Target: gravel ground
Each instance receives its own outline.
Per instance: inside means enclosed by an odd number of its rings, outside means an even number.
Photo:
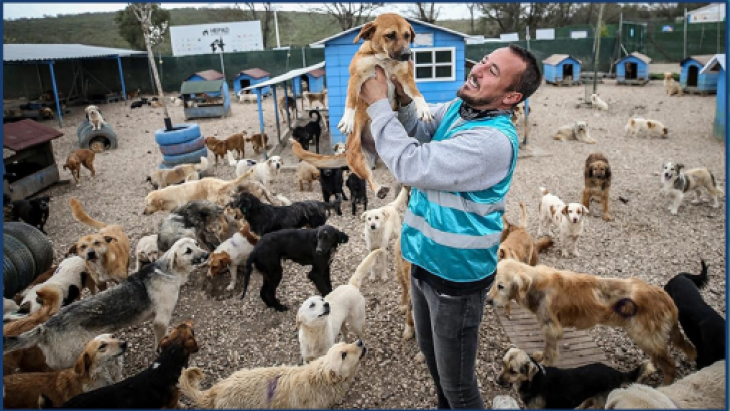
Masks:
[[[659,170],[666,159],[682,162],[689,168],[706,165],[724,187],[725,145],[710,136],[715,110],[715,97],[688,96],[667,98],[659,80],[642,87],[620,87],[610,80],[598,87],[601,97],[611,106],[608,112],[594,112],[582,106],[584,87],[558,88],[544,84],[532,99],[530,145],[548,152],[547,156],[520,159],[508,200],[508,219],[519,220],[519,201],[528,205],[528,229],[534,236],[537,228],[537,206],[541,196],[537,187],[544,185],[567,202],[579,201],[583,185],[583,163],[590,152],[601,151],[609,158],[613,171],[611,198],[613,221],[604,223],[594,205],[594,214],[587,222],[577,258],[563,259],[555,248],[541,255],[541,264],[603,276],[637,277],[660,286],[679,271],[699,272],[701,257],[710,265],[710,285],[701,293],[711,306],[725,314],[725,204],[715,210],[706,203],[695,207],[686,201],[676,216],[671,216],[660,193]],[[198,269],[182,291],[172,325],[193,317],[201,349],[191,361],[206,370],[205,387],[241,368],[299,363],[300,358],[294,314],[303,300],[317,291],[306,278],[307,269],[288,262],[277,296],[292,309],[284,314],[265,307],[258,295],[262,277],[254,274],[246,299],[239,300],[240,284],[234,296],[226,294],[227,275],[210,284]],[[144,182],[147,174],[156,168],[161,158],[154,140],[154,130],[163,127],[162,110],[148,107],[133,110],[121,102],[101,106],[105,118],[119,134],[119,149],[96,156],[97,177],[92,181],[84,170],[80,189],[70,185],[54,187],[47,192],[54,197],[47,227],[58,261],[77,238],[91,230],[72,219],[67,202],[72,195],[80,199],[90,216],[105,222],[123,224],[135,247],[138,238],[155,232],[165,213],[142,216],[143,198],[152,189]],[[433,386],[424,363],[413,360],[418,351],[414,341],[402,341],[403,319],[397,308],[400,293],[394,276],[388,283],[366,281],[363,291],[367,301],[369,355],[341,408],[433,408],[436,404]],[[510,343],[491,307],[485,308],[477,366],[482,392],[489,406],[494,395],[510,393],[494,383],[503,354]],[[332,264],[333,285],[344,284],[365,254],[361,222],[351,215],[348,203],[343,204],[344,216],[333,216],[328,222],[351,235]],[[590,332],[617,367],[628,370],[647,358],[620,330],[598,326]],[[198,120],[204,134],[223,137],[243,129],[253,132],[259,128],[256,106],[233,103],[231,118]],[[126,376],[138,372],[154,360],[153,337],[149,323],[121,332],[131,345],[126,361]],[[670,138],[625,138],[623,128],[630,115],[661,120],[670,130]],[[597,145],[553,141],[551,135],[558,127],[578,120],[586,120]],[[83,116],[82,106],[65,119],[64,136],[53,143],[57,162],[63,164],[68,153],[77,147],[76,128]],[[293,200],[322,197],[317,183],[314,192],[298,193],[294,174],[282,173],[274,189]],[[265,100],[265,119],[269,135],[275,134],[271,98]],[[233,169],[223,164],[211,167],[218,178],[229,179],[235,175]],[[393,187],[394,179],[382,165],[374,173],[379,180]],[[677,352],[680,376],[695,369]],[[174,123],[184,122],[181,107],[170,107]],[[371,207],[379,207],[393,199],[379,200],[370,194]],[[69,172],[61,170],[62,178],[71,178]],[[626,204],[618,201],[619,195],[630,200]],[[249,146],[246,157],[255,156]]]

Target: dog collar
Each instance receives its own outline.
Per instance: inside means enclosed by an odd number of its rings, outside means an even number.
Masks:
[[[537,365],[541,373],[541,374],[545,375],[546,373],[546,372],[542,364],[534,359],[532,356],[529,356],[530,360]]]
[[[280,374],[277,374],[275,378],[270,382],[269,383],[267,389],[267,402],[271,403],[273,399],[274,394],[278,384],[278,381],[281,376]]]
[[[469,106],[466,102],[462,101],[459,110],[459,114],[462,119],[467,120],[471,120],[483,118],[491,118],[503,115],[511,116],[513,114],[513,110],[478,110],[473,108]]]

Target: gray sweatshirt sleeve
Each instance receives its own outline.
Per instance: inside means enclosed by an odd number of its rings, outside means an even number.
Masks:
[[[447,140],[426,143],[422,144],[415,138],[410,137],[392,109],[386,98],[369,106],[368,113],[371,119],[371,129],[378,154],[398,181],[403,184],[419,188],[455,192],[464,192],[484,190],[493,186],[505,178],[509,171],[512,160],[512,146],[508,137],[494,128],[489,127],[477,128],[462,132]]]
[[[403,125],[409,136],[416,138],[419,142],[424,143],[431,141],[432,137],[441,122],[449,104],[443,104],[431,106],[431,111],[434,117],[433,121],[429,122],[418,121],[415,105],[412,100],[407,106],[399,107],[398,112],[398,119]]]

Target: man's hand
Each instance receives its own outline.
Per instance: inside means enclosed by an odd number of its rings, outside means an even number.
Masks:
[[[376,73],[376,77],[371,77],[363,83],[360,94],[360,98],[369,105],[387,97],[388,86],[384,70],[380,66],[376,66],[375,69]]]

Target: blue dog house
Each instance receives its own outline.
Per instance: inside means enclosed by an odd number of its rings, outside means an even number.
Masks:
[[[553,55],[544,60],[543,61],[544,67],[543,72],[546,83],[560,86],[563,85],[579,85],[580,83],[581,68],[582,62],[565,54],[553,54]]]
[[[206,81],[224,80],[223,74],[215,70],[209,70],[201,71],[193,74],[184,80],[185,82]],[[207,94],[211,96],[216,97],[220,96],[220,94],[212,92]]]
[[[183,97],[185,119],[197,118],[226,117],[230,115],[230,98],[228,86],[225,80],[221,79],[220,80],[200,81],[195,81],[191,80],[183,82],[180,89],[180,93]],[[195,97],[204,93],[212,97],[219,97],[218,101],[210,102],[205,101],[202,97]],[[192,107],[188,107],[190,101],[195,103]]]
[[[412,48],[415,65],[416,85],[428,103],[443,103],[453,99],[459,87],[464,84],[465,68],[465,41],[469,35],[414,19],[406,18],[413,28],[416,34]],[[345,141],[346,137],[336,127],[344,112],[349,76],[349,65],[362,43],[362,40],[355,45],[353,41],[364,25],[361,25],[315,43],[311,46],[325,45],[325,73],[327,80],[329,111],[329,125],[332,144]]]
[[[634,52],[616,61],[616,84],[645,85],[649,80],[649,64],[651,60],[649,57],[638,52]]]
[[[252,69],[242,70],[233,80],[234,94],[238,95],[241,90],[247,87],[261,83],[270,79],[270,73],[260,68],[250,68]],[[267,86],[262,89],[262,94],[267,95],[271,93],[271,88]]]
[[[305,90],[313,93],[321,93],[324,88],[324,77],[325,71],[321,69],[315,69],[308,73],[303,74],[300,76],[292,79],[293,91],[296,96],[301,95]],[[307,87],[303,87],[303,83],[306,83]]]
[[[726,136],[727,110],[726,58],[726,54],[715,54],[700,71],[700,75],[714,74],[717,78],[716,97],[717,101],[716,114],[713,129],[713,135],[717,138],[723,140]]]
[[[706,70],[703,75],[701,71],[716,55],[699,55],[697,56],[691,56],[685,59],[680,62],[681,69],[680,74],[680,85],[685,92],[692,93],[697,93],[703,95],[717,92],[718,86],[718,75],[719,71],[715,70]]]

